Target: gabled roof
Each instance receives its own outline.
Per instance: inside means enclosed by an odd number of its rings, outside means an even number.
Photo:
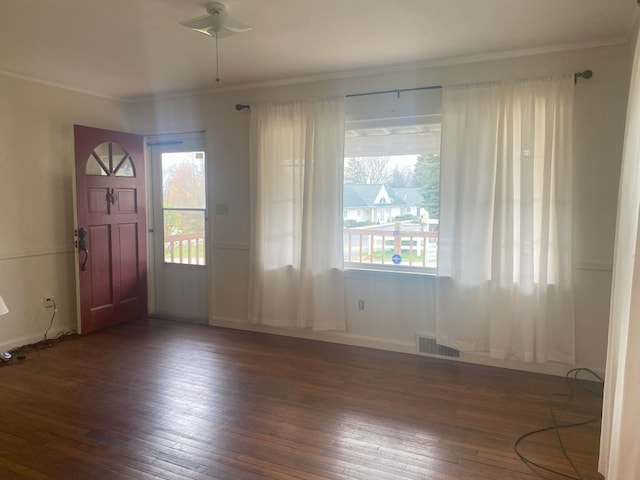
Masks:
[[[415,187],[397,187],[389,188],[388,186],[388,190],[394,199],[394,203],[401,202],[407,205],[418,205],[423,204],[424,200],[419,188]]]
[[[356,185],[346,184],[343,190],[343,204],[344,208],[352,208],[366,206],[366,203],[359,194]]]
[[[345,184],[343,192],[343,204],[344,208],[353,208],[372,207],[384,205],[420,205],[423,201],[419,188],[411,187],[392,187],[381,184]],[[375,202],[384,188],[391,199],[391,203],[383,204]]]
[[[344,208],[365,207],[372,207],[377,205],[375,202],[379,195],[381,190],[386,187],[381,184],[344,184],[343,202]]]

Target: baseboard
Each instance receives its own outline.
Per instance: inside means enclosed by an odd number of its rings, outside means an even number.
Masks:
[[[168,320],[187,323],[201,324],[205,325],[209,324],[207,318],[198,317],[192,316],[182,316],[178,317],[171,314],[167,314],[153,312],[146,315],[150,318],[155,318],[164,320]]]
[[[590,368],[582,365],[571,365],[554,362],[539,363],[533,362],[524,362],[514,359],[503,360],[491,358],[488,354],[480,353],[461,353],[460,359],[452,359],[459,361],[476,364],[527,372],[557,376],[565,376],[568,371],[577,368],[583,368],[592,370],[604,379],[604,370]],[[595,378],[585,374],[579,376],[580,379],[589,380],[596,380]]]
[[[44,340],[44,333],[39,333],[41,334],[22,337],[6,342],[0,343],[0,352],[5,352],[20,347],[33,344]],[[75,325],[72,326],[53,328],[48,332],[47,338],[50,339],[54,338],[58,335],[67,332],[71,330],[75,331]]]
[[[252,324],[242,320],[230,318],[218,317],[214,317],[210,320],[209,324],[213,326],[237,329],[242,330],[315,340],[367,348],[370,348],[401,353],[415,353],[415,345],[411,342],[406,342],[395,340],[388,340],[345,332],[321,331],[323,332],[304,329],[300,329],[278,328]]]
[[[461,353],[459,358],[454,358],[418,353],[415,342],[406,342],[395,340],[389,340],[343,332],[320,332],[303,329],[276,328],[252,324],[244,320],[224,317],[212,317],[208,323],[212,326],[221,327],[315,340],[401,353],[405,353],[467,363],[556,376],[565,376],[568,371],[574,368],[588,368],[580,365],[569,365],[552,362],[542,363],[529,363],[516,360],[502,360],[491,358],[488,354],[476,353]],[[600,369],[591,369],[599,375],[604,379],[604,371]],[[580,375],[581,379],[594,380],[587,375]]]

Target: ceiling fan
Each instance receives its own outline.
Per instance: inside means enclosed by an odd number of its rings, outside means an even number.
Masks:
[[[216,42],[216,76],[215,81],[220,82],[218,71],[218,39],[245,32],[252,30],[252,27],[242,23],[234,18],[228,16],[228,11],[227,7],[224,3],[217,1],[206,3],[205,7],[207,14],[180,23],[195,31],[215,38]]]
[[[207,14],[180,23],[181,24],[198,32],[217,38],[222,38],[236,34],[251,31],[252,27],[244,24],[233,18],[228,16],[228,11],[227,7],[223,2],[216,1],[205,4]]]

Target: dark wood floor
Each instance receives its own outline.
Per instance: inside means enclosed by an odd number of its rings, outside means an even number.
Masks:
[[[552,424],[546,398],[552,393],[566,391],[564,379],[422,357],[247,332],[147,319],[82,337],[73,337],[53,347],[27,353],[28,358],[0,368],[0,479],[375,479],[540,479],[513,452],[514,441],[523,433]],[[569,453],[585,479],[601,478],[596,472],[599,424],[563,433]],[[562,456],[553,432],[524,441],[522,452],[564,474],[574,475]],[[561,422],[584,419],[599,411],[600,399],[581,393],[558,415]],[[549,474],[543,478],[567,478]]]

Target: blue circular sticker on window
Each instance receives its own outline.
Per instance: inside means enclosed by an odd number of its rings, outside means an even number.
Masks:
[[[400,254],[394,254],[391,259],[393,263],[397,265],[401,263],[402,259],[402,258]]]

